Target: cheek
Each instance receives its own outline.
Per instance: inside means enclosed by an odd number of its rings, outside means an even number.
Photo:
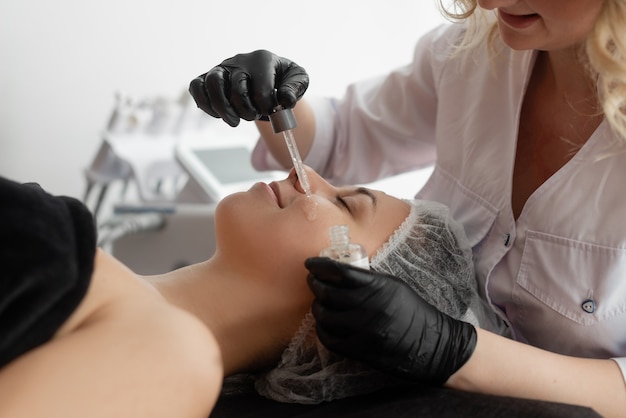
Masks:
[[[501,1],[495,0],[477,0],[477,5],[481,8],[485,10],[492,10],[500,6]]]
[[[320,200],[316,209],[316,215],[314,220],[309,219],[303,206],[296,204],[287,209],[276,218],[273,217],[270,221],[275,232],[275,236],[280,240],[283,249],[293,254],[303,261],[306,258],[318,255],[322,250],[330,245],[329,232],[330,227],[341,224],[348,224],[352,231],[354,227],[352,219],[346,214],[331,203]]]
[[[285,209],[274,209],[263,206],[255,207],[253,200],[249,201],[243,196],[231,195],[222,200],[216,209],[216,228],[217,242],[220,249],[232,253],[237,252],[248,257],[265,258],[274,262],[278,261],[293,260],[301,264],[308,257],[315,256],[328,245],[328,228],[337,223],[337,216],[331,216],[332,211],[323,205],[318,208],[318,213],[315,220],[311,221],[307,219],[307,215],[303,207],[295,204]]]
[[[250,245],[254,244],[256,240],[271,233],[272,232],[263,227],[266,225],[263,221],[266,211],[262,208],[258,207],[244,195],[233,194],[224,198],[217,206],[215,214],[215,221],[216,241],[218,249],[232,253],[238,252],[248,255],[249,251],[245,249]]]
[[[553,29],[554,33],[559,33],[569,38],[569,42],[574,43],[583,41],[593,28],[600,12],[603,6],[603,1],[589,0],[562,0],[560,1],[551,1],[540,4],[542,8],[541,13],[546,22],[546,26]]]
[[[275,237],[279,241],[282,249],[302,261],[307,258],[318,255],[322,249],[326,248],[329,244],[329,240],[328,229],[335,224],[322,219],[310,221],[305,218],[295,217],[292,219],[287,216],[280,219],[274,222]]]

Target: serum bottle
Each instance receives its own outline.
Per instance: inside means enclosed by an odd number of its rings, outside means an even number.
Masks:
[[[337,261],[350,264],[360,268],[369,269],[369,261],[367,253],[365,249],[362,245],[350,242],[349,230],[346,225],[337,225],[329,228],[330,246],[320,252],[320,256],[332,258]]]

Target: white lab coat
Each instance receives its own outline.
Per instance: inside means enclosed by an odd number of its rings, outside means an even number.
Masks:
[[[626,152],[613,141],[617,138],[604,121],[575,156],[531,195],[516,222],[511,209],[511,193],[519,115],[525,89],[535,57],[533,51],[514,51],[506,48],[490,62],[485,49],[475,51],[463,68],[460,57],[452,58],[450,46],[462,31],[462,25],[447,25],[434,30],[421,39],[416,47],[413,63],[382,78],[351,85],[342,101],[312,101],[317,120],[315,143],[304,162],[335,183],[364,183],[435,162],[433,174],[417,197],[446,203],[464,227],[473,247],[479,286],[494,308],[504,316],[517,339],[548,350],[569,355],[598,358],[615,358],[626,377],[626,160]],[[260,141],[254,152],[254,164],[259,168],[277,167]]]

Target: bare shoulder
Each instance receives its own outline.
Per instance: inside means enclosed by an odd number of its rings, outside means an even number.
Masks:
[[[99,251],[96,257],[96,267],[88,293],[81,305],[52,340],[18,358],[0,371],[0,416],[24,417],[29,416],[65,417],[70,416],[152,416],[206,417],[216,400],[220,390],[223,372],[219,347],[211,333],[198,319],[166,302],[158,293],[111,256]]]

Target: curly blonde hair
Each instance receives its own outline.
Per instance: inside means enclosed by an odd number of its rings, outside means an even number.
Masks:
[[[596,83],[598,97],[605,117],[610,125],[621,139],[622,143],[626,146],[626,0],[604,0],[603,7],[591,32],[584,43],[584,56],[592,78]],[[482,45],[485,39],[493,52],[494,41],[498,36],[497,23],[492,17],[490,13],[478,7],[476,0],[437,0],[439,8],[444,16],[453,21],[467,21],[467,29],[464,37],[459,46],[462,50]]]

